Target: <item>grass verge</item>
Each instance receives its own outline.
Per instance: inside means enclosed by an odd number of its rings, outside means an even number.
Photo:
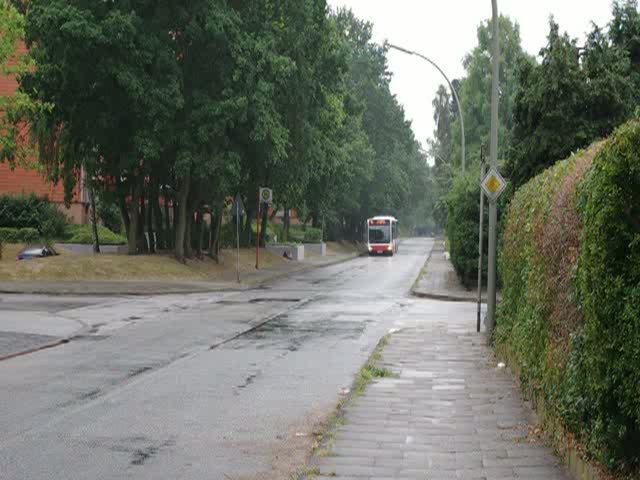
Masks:
[[[172,281],[223,281],[235,278],[236,260],[236,252],[232,250],[222,251],[223,261],[220,265],[208,257],[189,260],[184,264],[180,263],[169,253],[130,256],[118,254],[104,253],[97,255],[76,255],[62,248],[57,249],[60,256],[16,262],[16,255],[23,245],[7,244],[4,248],[4,253],[0,262],[0,280],[7,281],[61,280],[72,281],[99,280],[105,281],[114,280],[122,281],[145,280]],[[240,262],[241,276],[255,272],[255,250],[240,249]],[[274,267],[289,262],[278,255],[262,251],[260,258],[261,268]]]

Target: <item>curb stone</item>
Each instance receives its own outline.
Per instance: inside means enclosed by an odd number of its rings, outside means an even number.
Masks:
[[[429,299],[440,301],[458,302],[465,303],[477,303],[477,294],[470,291],[468,295],[460,295],[449,293],[442,291],[435,292],[421,291],[417,289],[421,279],[427,274],[430,262],[437,242],[443,240],[437,239],[434,243],[427,259],[418,277],[411,288],[410,292],[411,296],[418,298]],[[486,292],[483,292],[482,303],[486,305]],[[498,295],[498,301],[500,300],[499,293]]]
[[[0,362],[8,360],[40,351],[52,348],[69,343],[76,338],[80,337],[88,333],[92,329],[88,326],[83,326],[71,334],[43,344],[8,354],[9,355],[0,356]]]

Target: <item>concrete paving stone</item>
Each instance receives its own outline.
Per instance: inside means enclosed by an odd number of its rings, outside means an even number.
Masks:
[[[543,457],[549,455],[549,448],[543,445],[537,446],[533,445],[529,443],[524,447],[520,444],[509,445],[506,449],[506,456],[510,458],[533,457]]]
[[[460,480],[471,480],[481,478],[489,479],[493,480],[495,478],[518,478],[514,470],[510,468],[481,468],[479,469],[464,469],[456,470],[456,477]],[[558,478],[556,477],[550,476],[549,478]]]
[[[396,468],[383,467],[348,465],[333,465],[329,467],[320,467],[320,475],[339,476],[369,477],[378,476],[388,476],[393,477],[397,472]]]
[[[373,459],[384,458],[404,458],[404,452],[397,450],[376,449],[370,448],[353,448],[343,447],[339,448],[334,446],[331,452],[331,456],[356,457],[375,458]]]
[[[529,466],[525,467],[514,467],[514,471],[518,477],[523,478],[543,477],[546,478],[558,478],[567,479],[569,478],[568,474],[564,471],[562,477],[557,477],[560,470],[558,466]]]
[[[315,457],[313,464],[321,467],[325,467],[329,468],[335,466],[343,465],[352,466],[360,466],[365,467],[370,466],[374,466],[375,461],[375,457],[353,457],[330,456],[326,457]]]
[[[335,480],[339,478],[339,480],[362,480],[362,477],[356,477],[348,476],[350,477],[344,476],[340,476],[338,477],[334,475],[330,476],[321,475],[319,476],[314,476],[313,475],[312,480]]]
[[[533,457],[529,456],[525,457],[497,458],[485,457],[482,461],[482,466],[487,468],[494,467],[534,467],[557,466],[558,463],[549,453],[545,456],[537,456]]]
[[[372,440],[366,441],[357,441],[339,438],[334,442],[333,447],[335,449],[345,448],[364,449],[384,449],[379,442],[373,441]]]
[[[406,439],[406,435],[398,434],[380,433],[358,432],[353,432],[345,431],[343,434],[342,431],[340,436],[342,439],[354,441],[369,441],[391,443],[403,443]]]
[[[380,458],[375,461],[374,465],[383,467],[394,468],[398,470],[415,469],[419,469],[424,470],[429,467],[427,459],[409,459],[403,458],[399,459],[395,458]]]
[[[405,436],[411,431],[409,426],[400,427],[392,426],[370,425],[365,425],[361,424],[357,425],[352,424],[344,427],[340,430],[344,433],[356,434],[365,434],[369,433],[383,435],[394,435]]]

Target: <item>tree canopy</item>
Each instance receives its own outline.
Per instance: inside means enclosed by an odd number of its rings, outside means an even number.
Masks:
[[[385,47],[371,41],[371,25],[358,19],[349,10],[329,11],[325,0],[298,0],[241,2],[224,0],[137,2],[117,0],[111,2],[35,0],[19,5],[25,20],[16,11],[18,39],[24,22],[24,39],[36,66],[19,74],[20,96],[51,108],[25,112],[40,161],[51,179],[65,182],[68,200],[79,177],[89,175],[100,197],[118,204],[128,236],[130,254],[145,250],[144,234],[160,233],[162,246],[174,249],[179,260],[191,256],[202,235],[202,215],[207,210],[216,220],[223,214],[226,199],[241,193],[249,214],[243,226],[243,242],[254,241],[250,218],[255,214],[258,186],[272,186],[278,208],[303,212],[305,222],[325,223],[332,237],[360,238],[365,217],[379,213],[398,214],[423,196],[429,174],[423,154],[400,105],[390,92]]]

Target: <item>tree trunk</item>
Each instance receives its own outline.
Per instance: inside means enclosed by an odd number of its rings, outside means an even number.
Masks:
[[[125,229],[125,233],[127,238],[129,237],[130,225],[130,218],[125,199],[121,198],[118,203],[119,203],[119,207]]]
[[[138,239],[139,247],[140,251],[145,253],[149,251],[149,246],[145,237],[145,224],[147,219],[144,189],[141,194],[140,209],[138,225]]]
[[[162,212],[160,204],[160,199],[159,186],[157,181],[154,182],[153,197],[153,209],[154,215],[153,224],[154,222],[153,228],[156,233],[157,242],[156,249],[167,249],[166,241],[163,229],[163,223]]]
[[[173,232],[170,213],[170,207],[169,207],[171,200],[169,195],[165,191],[164,202],[164,212],[165,230],[165,245],[166,249],[171,249],[173,246]]]
[[[175,243],[175,255],[177,260],[184,263],[185,259],[185,235],[188,224],[188,201],[190,186],[190,171],[184,177],[179,191],[177,195],[177,206],[174,207]]]
[[[155,245],[153,221],[155,210],[156,201],[155,200],[154,183],[151,179],[148,186],[148,197],[146,215],[147,229],[149,241],[149,253],[156,253],[156,245]]]
[[[128,230],[128,255],[134,255],[138,253],[139,223],[140,210],[139,209],[140,199],[142,192],[142,183],[136,178],[134,180],[134,184],[132,194],[131,203],[129,207],[129,212],[130,224]]]
[[[222,226],[222,220],[224,209],[224,202],[219,210],[218,214],[216,217],[215,230],[211,244],[210,249],[209,255],[216,260],[216,263],[220,263],[219,262],[220,238]]]
[[[196,243],[195,256],[198,258],[202,258],[202,250],[204,229],[203,226],[204,223],[202,207],[198,207],[196,211],[195,229],[196,237]]]
[[[190,259],[194,256],[193,252],[192,241],[195,225],[193,214],[193,210],[189,207],[188,213],[186,229],[185,233],[184,256]]]
[[[245,242],[246,242],[244,246],[249,247],[253,245],[253,239],[252,222],[254,219],[254,213],[252,209],[246,208],[246,218],[244,226],[244,230],[242,232]],[[242,243],[242,237],[241,240]]]
[[[88,182],[90,201],[90,216],[92,237],[93,249],[93,253],[100,253],[100,249],[99,238],[98,234],[96,213],[95,190],[93,182]]]
[[[177,224],[179,215],[179,211],[180,207],[178,205],[178,199],[176,196],[176,198],[173,205],[173,209],[172,232],[173,232],[172,239],[173,245],[171,246],[175,249],[176,244],[175,246],[177,228]]]
[[[285,205],[284,210],[283,225],[284,233],[284,237],[283,241],[287,242],[289,240],[290,230],[290,210],[287,205],[286,207]]]

